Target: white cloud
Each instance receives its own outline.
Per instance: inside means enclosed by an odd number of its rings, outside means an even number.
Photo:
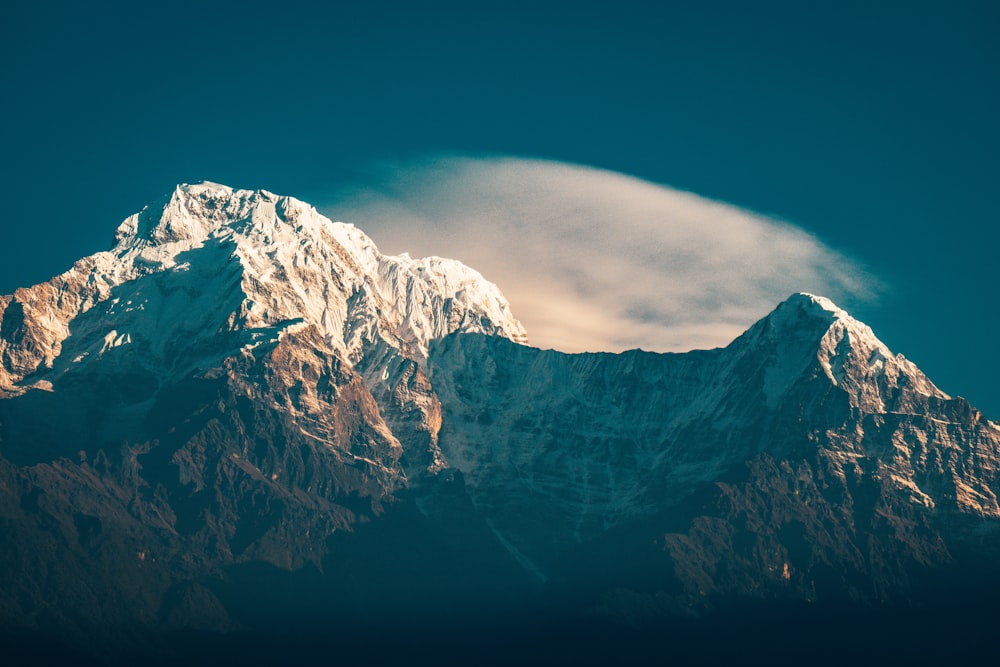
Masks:
[[[570,351],[617,351],[637,347],[665,352],[725,345],[791,293],[805,290],[849,303],[874,298],[876,282],[860,266],[797,227],[726,204],[612,172],[556,162],[505,157],[497,158],[446,157],[406,165],[379,168],[370,185],[339,193],[321,212],[334,219],[352,222],[371,236],[383,252],[449,256],[460,259],[500,286],[527,329],[532,345]]]

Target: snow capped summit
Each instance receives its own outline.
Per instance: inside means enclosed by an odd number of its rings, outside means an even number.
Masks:
[[[207,182],[194,185],[180,184],[160,203],[146,206],[142,211],[127,218],[119,227],[115,235],[116,247],[145,243],[156,245],[185,241],[196,243],[204,240],[212,231],[220,226],[246,218],[256,202],[277,198],[266,191],[235,191],[228,186]]]
[[[790,296],[784,303],[796,303],[811,304],[816,306],[839,317],[847,317],[847,312],[840,308],[829,299],[825,297],[805,292],[800,292]]]
[[[875,334],[869,326],[855,319],[827,298],[799,292],[778,305],[772,313],[754,325],[732,345],[736,348],[756,351],[762,349],[772,350],[767,367],[764,388],[770,406],[774,407],[782,395],[807,374],[808,369],[817,363],[828,380],[848,393],[853,404],[872,411],[881,412],[903,409],[918,396],[948,399],[948,395],[941,391],[911,362],[901,355],[894,354]]]
[[[832,325],[836,321],[853,319],[848,313],[839,307],[828,298],[801,292],[792,295],[776,306],[772,312],[756,326],[760,326],[764,322],[768,323],[766,328],[775,330],[792,329],[799,328],[806,320],[817,322],[816,326]]]
[[[847,485],[874,470],[889,488],[922,507],[938,503],[977,515],[1000,516],[993,490],[1000,431],[979,419],[963,400],[947,397],[910,361],[891,352],[868,327],[825,298],[803,293],[791,296],[727,347],[679,354],[628,353],[570,355],[515,346],[482,337],[448,337],[431,351],[431,377],[445,410],[441,444],[445,457],[464,473],[474,498],[518,555],[542,567],[547,541],[581,542],[615,524],[681,500],[698,483],[730,473],[757,456],[778,460],[808,456],[825,477]],[[531,533],[516,516],[546,515],[546,533]],[[971,441],[979,443],[979,459],[972,463],[959,457]]]
[[[178,186],[168,197],[127,218],[117,229],[113,249],[80,260],[66,273],[0,301],[0,312],[25,320],[31,331],[31,341],[9,336],[0,341],[4,362],[0,371],[0,389],[17,393],[22,379],[30,375],[46,384],[58,379],[58,375],[107,354],[109,349],[131,346],[141,351],[142,364],[161,373],[165,363],[176,373],[211,364],[224,351],[207,342],[225,331],[236,348],[276,339],[289,326],[315,326],[324,340],[354,365],[380,340],[422,363],[430,341],[456,331],[483,332],[525,343],[526,335],[498,288],[473,270],[454,260],[382,255],[371,240],[353,225],[333,222],[302,201],[261,190],[240,190],[213,183]]]

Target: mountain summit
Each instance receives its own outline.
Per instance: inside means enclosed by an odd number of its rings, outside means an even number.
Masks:
[[[275,338],[288,329],[310,327],[344,358],[355,364],[380,341],[423,360],[430,340],[458,330],[494,334],[525,342],[525,332],[496,286],[457,261],[433,257],[417,260],[380,254],[372,241],[352,225],[331,222],[295,198],[206,184],[178,186],[169,198],[128,218],[117,228],[113,249],[80,260],[69,271],[44,284],[2,298],[0,309],[5,335],[0,343],[0,391],[17,394],[25,377],[47,384],[116,348],[131,346],[137,364],[159,379],[167,370],[175,376],[213,363],[213,357]],[[227,337],[230,349],[218,350],[220,337]]]
[[[660,632],[747,605],[768,617],[785,604],[846,605],[862,610],[928,605],[941,591],[994,591],[989,566],[1000,542],[1000,428],[964,401],[941,392],[913,363],[890,351],[869,328],[823,297],[796,293],[725,348],[667,355],[643,352],[570,354],[532,348],[499,288],[456,260],[384,255],[353,225],[332,222],[293,198],[205,183],[182,187],[121,223],[112,249],[82,259],[60,276],[0,299],[0,627],[30,650],[57,640],[72,654],[113,661],[192,659],[194,642],[208,642],[251,660],[287,659],[267,647],[307,644],[327,656],[321,637],[384,639],[386,623],[399,630],[400,655],[446,626],[471,646],[498,641],[484,627],[545,641],[585,627],[591,642],[626,625]]]

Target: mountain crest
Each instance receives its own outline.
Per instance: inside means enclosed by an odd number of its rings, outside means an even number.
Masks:
[[[326,341],[354,365],[376,346],[385,344],[422,363],[430,341],[456,331],[481,332],[526,342],[526,333],[497,287],[473,270],[454,260],[382,255],[372,241],[353,225],[332,222],[306,203],[265,191],[240,190],[212,183],[178,186],[171,195],[125,220],[118,228],[112,250],[81,259],[66,273],[0,301],[0,318],[7,322],[0,346],[0,389],[19,393],[18,385],[27,375],[51,384],[58,376],[104,355],[111,344],[143,351],[132,361],[157,369],[176,366],[176,360],[187,358],[190,364],[176,368],[177,373],[212,365],[219,354],[217,334],[230,331],[229,343],[241,346],[275,339],[287,322],[300,320],[315,325]]]
[[[944,400],[951,398],[939,389],[911,362],[901,355],[894,354],[875,334],[869,326],[855,319],[829,299],[806,293],[797,293],[788,298],[734,342],[731,347],[747,350],[756,355],[762,350],[768,353],[764,385],[768,405],[773,408],[794,385],[811,375],[820,374],[829,382],[846,392],[852,406],[874,413],[911,411],[915,403],[929,397]]]

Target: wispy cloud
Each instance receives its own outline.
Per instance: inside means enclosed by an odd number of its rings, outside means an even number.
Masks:
[[[791,293],[805,290],[852,302],[874,299],[876,281],[857,263],[831,249],[801,228],[726,204],[612,172],[563,163],[506,157],[492,158],[447,157],[377,169],[368,185],[337,193],[321,210],[331,218],[354,223],[371,236],[383,252],[449,256],[460,259],[500,286],[527,329],[532,345],[569,351],[643,349],[676,351],[725,345]]]

